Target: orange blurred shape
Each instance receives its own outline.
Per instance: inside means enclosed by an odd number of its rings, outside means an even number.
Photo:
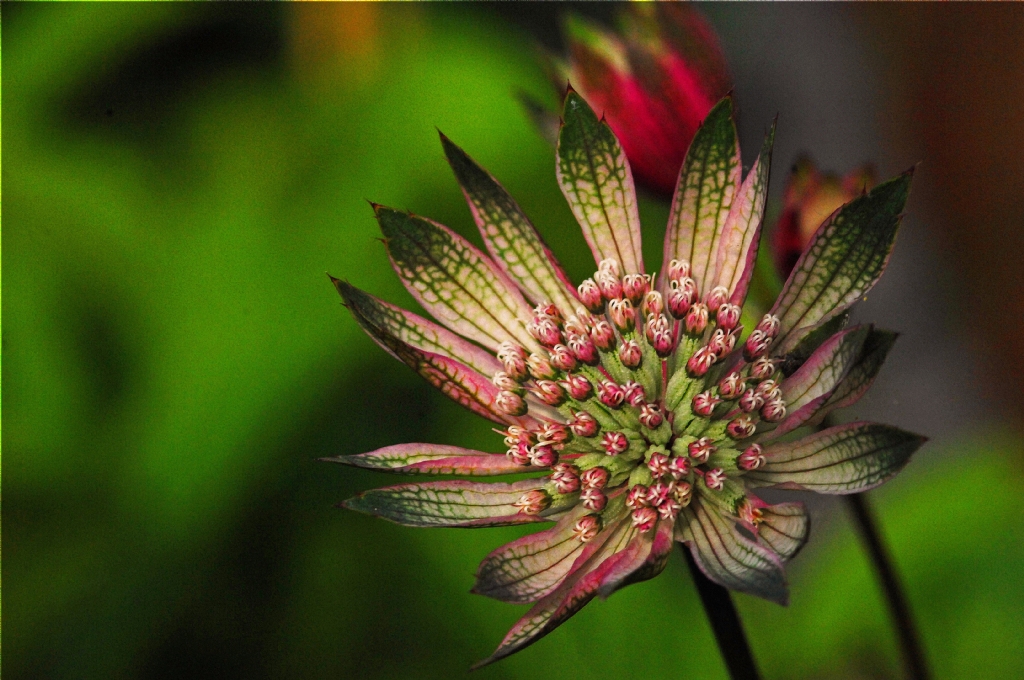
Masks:
[[[781,276],[787,276],[817,228],[837,209],[874,185],[877,179],[874,167],[868,164],[855,169],[842,177],[822,173],[809,157],[803,156],[795,164],[784,194],[784,203],[782,212],[772,232],[772,247],[776,266]]]
[[[292,6],[291,48],[294,68],[300,76],[318,78],[342,70],[347,74],[370,76],[378,62],[381,13],[378,4],[362,2],[330,2],[326,3],[300,3]]]

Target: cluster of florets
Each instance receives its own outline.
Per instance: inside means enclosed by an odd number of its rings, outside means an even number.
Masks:
[[[766,314],[737,351],[742,330],[740,306],[730,303],[727,289],[718,286],[701,298],[689,264],[673,259],[666,275],[665,294],[653,289],[650,275],[621,273],[616,260],[602,260],[596,273],[578,286],[580,305],[567,320],[553,304],[538,305],[526,330],[544,349],[530,353],[516,344],[504,342],[496,354],[503,367],[492,379],[500,391],[495,404],[508,415],[537,414],[530,403],[556,408],[566,423],[548,422],[534,429],[513,425],[503,431],[508,457],[517,464],[551,469],[546,488],[528,491],[515,506],[524,514],[541,514],[555,503],[560,507],[577,504],[589,512],[577,521],[573,533],[583,543],[597,535],[603,525],[602,513],[614,503],[616,512],[629,511],[633,525],[641,531],[651,531],[659,519],[674,519],[696,492],[721,495],[730,512],[755,525],[761,513],[742,493],[726,489],[728,478],[764,465],[762,446],[747,440],[786,417],[786,408],[776,376],[777,365],[766,355],[779,330],[779,319]],[[666,388],[678,367],[697,388],[687,402],[671,411],[666,402]]]

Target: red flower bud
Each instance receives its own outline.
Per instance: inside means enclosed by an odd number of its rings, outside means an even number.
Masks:
[[[632,511],[631,517],[633,526],[643,533],[650,531],[654,528],[658,518],[658,513],[656,509],[651,507],[642,507]]]
[[[663,453],[656,452],[650,455],[647,465],[653,476],[657,478],[670,474],[670,459]]]
[[[623,365],[631,369],[635,369],[640,366],[642,359],[642,350],[639,344],[634,340],[628,340],[621,345],[619,349],[619,358]]]
[[[579,374],[571,374],[564,383],[569,394],[574,399],[580,401],[588,399],[593,394],[593,386],[587,378]]]
[[[737,466],[741,469],[747,471],[756,469],[764,465],[766,460],[761,446],[757,444],[751,444],[737,459]]]
[[[722,400],[716,397],[709,391],[705,391],[694,396],[692,400],[692,410],[694,414],[705,418],[710,417],[716,407]]]
[[[629,446],[629,441],[624,433],[616,431],[604,432],[602,439],[602,445],[609,456],[615,456],[627,450]]]
[[[601,519],[598,515],[588,514],[578,520],[572,529],[574,537],[582,543],[588,542],[597,536],[597,534],[601,531],[602,525]]]
[[[602,319],[596,321],[591,332],[591,338],[594,344],[599,349],[603,351],[609,351],[615,347],[615,336],[614,331],[609,323]]]
[[[609,479],[610,475],[607,469],[599,466],[584,471],[581,475],[581,484],[586,488],[601,489],[605,487]]]
[[[579,298],[589,311],[596,313],[603,312],[604,306],[604,302],[600,288],[593,279],[587,278],[578,287]]]
[[[722,468],[715,468],[706,472],[704,477],[705,483],[708,488],[714,490],[721,490],[724,486],[726,476]]]
[[[576,412],[569,424],[570,429],[575,436],[582,437],[593,437],[599,430],[599,425],[595,418],[589,413],[585,411]]]
[[[699,335],[704,332],[709,320],[709,314],[708,309],[704,303],[698,302],[692,305],[686,315],[684,324],[687,332],[692,335]]]

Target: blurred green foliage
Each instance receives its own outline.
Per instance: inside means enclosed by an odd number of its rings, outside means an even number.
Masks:
[[[415,439],[497,450],[500,439],[373,346],[341,307],[325,271],[405,306],[415,306],[389,269],[366,198],[430,216],[479,241],[435,136],[439,127],[506,183],[577,280],[590,272],[590,255],[554,182],[552,150],[533,132],[511,95],[517,87],[551,99],[524,34],[507,26],[487,6],[5,4],[3,329],[4,669],[10,678],[217,677],[450,678],[490,652],[522,610],[467,594],[477,560],[521,529],[415,531],[330,507],[361,489],[393,480],[314,461]],[[939,678],[1024,677],[1023,482],[1015,441],[967,435],[952,457],[926,448],[909,471],[878,494],[884,524],[920,621]],[[740,606],[767,677],[895,677],[898,668],[887,620],[864,557],[841,514],[825,522],[792,567],[793,603],[788,610],[740,596]],[[566,677],[725,677],[686,571],[677,560],[663,576],[590,606],[546,640],[474,677],[523,677],[547,671]],[[647,258],[657,261],[666,209],[645,203]]]

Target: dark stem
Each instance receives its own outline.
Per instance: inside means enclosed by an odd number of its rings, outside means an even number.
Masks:
[[[880,534],[865,493],[849,495],[845,497],[863,541],[868,551],[874,568],[881,583],[896,631],[908,677],[914,680],[928,680],[931,676],[929,672],[908,602],[897,574]]]
[[[740,619],[728,590],[708,579],[696,564],[687,546],[680,544],[716,639],[732,680],[761,680]]]

